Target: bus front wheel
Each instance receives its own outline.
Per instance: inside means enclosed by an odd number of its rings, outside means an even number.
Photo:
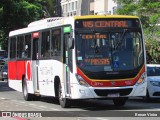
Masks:
[[[25,78],[22,80],[22,86],[23,96],[26,101],[31,101],[33,99],[33,95],[29,93],[28,94],[27,82]]]
[[[122,106],[125,105],[125,104],[127,100],[127,98],[114,98],[113,101],[114,105],[118,106]]]
[[[146,102],[150,102],[151,100],[149,93],[149,91],[147,89],[146,96],[143,97],[143,100]]]
[[[63,98],[62,92],[62,88],[60,82],[59,85],[58,92],[59,102],[62,108],[67,108],[71,107],[71,100],[66,98]]]

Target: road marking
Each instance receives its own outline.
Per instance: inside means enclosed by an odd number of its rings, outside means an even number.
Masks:
[[[32,103],[29,103],[29,104],[23,101],[19,102],[20,101],[17,102],[17,100],[10,100],[17,103],[15,104],[23,105],[22,104],[25,106],[32,106],[34,108],[41,110],[46,110],[48,108],[44,106],[38,106],[37,108],[37,105]],[[60,111],[60,109],[52,108],[49,109],[56,111]],[[0,98],[1,99],[5,100],[7,98]],[[19,105],[15,105],[17,106]]]
[[[21,102],[19,103],[25,104],[27,102]]]
[[[96,119],[101,120],[110,120],[105,118],[98,118],[100,117],[96,118]]]
[[[35,106],[37,105],[31,103],[28,105]]]
[[[38,106],[42,108],[46,108],[48,107],[42,106]]]
[[[6,98],[0,98],[2,100],[6,100]]]
[[[57,111],[61,111],[59,109],[53,108],[49,108],[52,110]]]

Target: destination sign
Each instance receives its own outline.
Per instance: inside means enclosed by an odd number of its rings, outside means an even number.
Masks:
[[[82,21],[83,27],[86,28],[94,28],[94,27],[98,28],[113,27],[128,27],[127,21]]]
[[[110,63],[109,59],[105,58],[101,59],[103,58],[97,59],[99,58],[95,59],[85,59],[86,64],[87,63],[90,63],[92,65],[109,65]]]
[[[138,27],[140,27],[139,20],[137,19],[88,19],[84,20],[76,20],[75,27],[78,28],[92,28],[90,29],[95,28],[124,28],[135,27],[133,28]]]
[[[82,39],[104,39],[108,37],[105,35],[98,35],[100,34],[95,35],[89,34],[85,34],[87,35],[82,35]]]

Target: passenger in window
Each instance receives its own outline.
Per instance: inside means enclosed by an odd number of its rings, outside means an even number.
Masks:
[[[27,46],[26,44],[24,54],[24,58],[27,58],[28,56],[28,50],[29,52],[28,48],[28,44]]]
[[[57,46],[55,46],[54,53],[55,56],[58,56],[58,53]]]

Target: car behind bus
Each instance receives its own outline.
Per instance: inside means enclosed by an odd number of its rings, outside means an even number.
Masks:
[[[160,64],[148,64],[147,67],[147,94],[145,98],[145,100],[150,100],[152,98],[160,98]]]

